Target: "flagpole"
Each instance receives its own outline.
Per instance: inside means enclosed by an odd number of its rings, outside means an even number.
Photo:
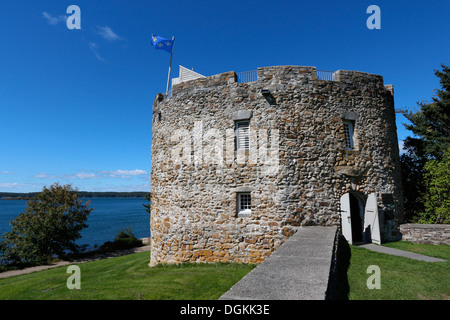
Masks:
[[[171,71],[172,58],[173,54],[174,42],[175,37],[173,35],[172,40],[172,47],[170,61],[168,75],[167,85],[166,92],[168,95],[170,83]]]

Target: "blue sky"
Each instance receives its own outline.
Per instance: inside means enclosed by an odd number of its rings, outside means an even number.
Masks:
[[[170,54],[150,47],[151,33],[169,38],[175,36],[172,76],[178,76],[178,64],[207,76],[232,70],[239,72],[274,65],[303,65],[325,70],[355,70],[383,75],[385,83],[394,85],[396,107],[416,107],[417,101],[430,100],[439,84],[434,72],[443,63],[450,64],[450,23],[450,4],[449,0],[417,1],[342,0],[338,1],[266,1],[262,0],[156,1],[119,0],[97,1],[78,0],[40,1],[24,0],[20,1],[2,1],[0,5],[0,44],[0,192],[23,192],[38,191],[54,182],[71,183],[80,190],[97,191],[149,191],[152,101],[156,93],[165,91]],[[368,30],[366,9],[373,4],[381,8],[381,29]],[[71,5],[79,6],[81,13],[81,29],[68,30],[66,9]],[[411,134],[403,129],[404,117],[397,113],[398,136],[400,140]]]

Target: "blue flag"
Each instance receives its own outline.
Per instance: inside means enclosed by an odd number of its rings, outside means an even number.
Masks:
[[[170,53],[172,52],[173,44],[173,40],[171,40],[152,34],[152,36],[151,45],[156,49],[161,49],[166,51]]]

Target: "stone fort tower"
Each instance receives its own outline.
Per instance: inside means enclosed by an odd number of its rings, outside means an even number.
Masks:
[[[354,71],[339,70],[329,75],[328,81],[315,67],[293,66],[260,67],[251,79],[242,82],[234,71],[184,82],[174,85],[170,96],[158,94],[153,102],[153,135],[151,155],[151,266],[161,263],[198,262],[234,262],[257,263],[262,261],[300,227],[312,225],[328,226],[337,225],[350,243],[364,241],[377,243],[396,239],[403,208],[400,180],[399,157],[392,86],[383,84],[382,76]]]

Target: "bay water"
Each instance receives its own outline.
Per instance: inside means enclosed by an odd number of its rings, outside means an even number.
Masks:
[[[137,238],[146,238],[150,237],[150,215],[145,210],[143,204],[148,202],[145,198],[81,198],[84,204],[87,200],[91,201],[89,207],[94,209],[90,214],[87,221],[88,227],[81,231],[82,238],[76,241],[77,244],[87,244],[89,251],[101,245],[107,241],[113,241],[118,232],[122,229],[130,227]],[[26,209],[26,200],[0,200],[0,236],[6,232],[11,230],[9,223],[11,221]]]

